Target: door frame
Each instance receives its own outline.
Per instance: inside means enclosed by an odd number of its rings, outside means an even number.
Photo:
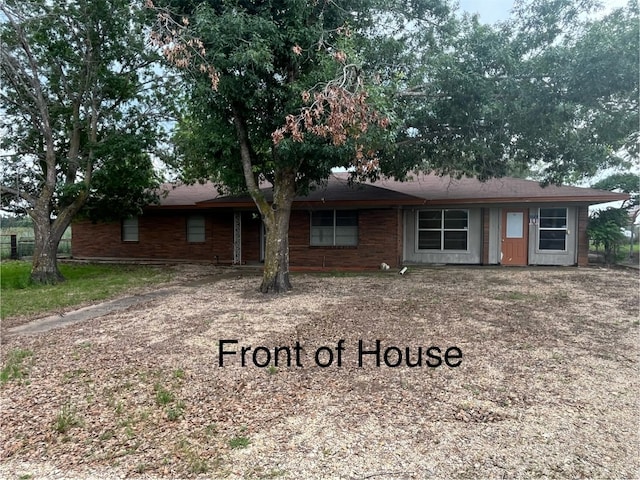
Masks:
[[[529,247],[529,209],[522,207],[507,207],[502,208],[501,217],[501,227],[500,236],[501,240],[500,245],[500,264],[508,266],[524,266],[528,265]],[[507,219],[507,213],[511,213],[523,213],[522,227],[523,231],[522,239],[510,239],[511,242],[519,240],[519,241],[523,247],[524,255],[524,262],[505,262],[504,244],[506,239]]]

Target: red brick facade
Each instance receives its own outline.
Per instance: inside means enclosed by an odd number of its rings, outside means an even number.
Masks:
[[[578,245],[577,262],[578,266],[587,266],[588,264],[589,240],[586,231],[589,218],[588,206],[579,206],[578,211],[577,227],[578,235]]]
[[[189,243],[187,239],[187,225],[188,211],[150,211],[138,217],[138,242],[123,242],[120,222],[94,224],[84,221],[74,223],[72,229],[72,255],[77,258],[118,258],[210,261],[214,263],[229,264],[233,262],[233,230],[234,216],[231,210],[216,209],[208,212],[200,210],[196,213],[205,217],[205,242]],[[291,267],[358,268],[377,268],[383,261],[395,268],[400,265],[402,257],[402,218],[400,209],[363,209],[358,212],[358,245],[353,247],[318,247],[310,245],[310,212],[297,210],[292,212],[290,226],[290,263]],[[243,263],[256,263],[260,261],[261,220],[250,212],[242,212],[242,231],[241,254]]]

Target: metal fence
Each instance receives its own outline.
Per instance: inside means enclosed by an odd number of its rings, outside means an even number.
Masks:
[[[35,239],[32,237],[19,236],[14,234],[4,234],[0,236],[0,258],[5,259],[18,259],[32,256],[34,251]],[[71,238],[63,238],[60,242],[58,248],[58,255],[71,255]]]

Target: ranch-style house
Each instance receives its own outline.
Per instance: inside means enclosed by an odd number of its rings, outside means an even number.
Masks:
[[[290,225],[290,264],[292,268],[308,269],[375,268],[385,263],[392,267],[429,264],[525,265],[586,265],[588,261],[588,240],[586,234],[589,205],[628,199],[626,194],[568,186],[541,186],[538,182],[513,178],[493,179],[483,182],[470,178],[455,179],[447,176],[415,175],[410,180],[402,182],[386,179],[373,183],[348,184],[348,174],[334,173],[324,185],[294,200]],[[108,223],[74,222],[72,229],[72,256],[84,259],[107,259],[204,261],[222,265],[259,264],[264,260],[264,231],[256,207],[249,196],[221,196],[212,184],[165,186],[168,191],[159,204],[147,207],[142,215]],[[264,192],[270,198],[270,188]]]

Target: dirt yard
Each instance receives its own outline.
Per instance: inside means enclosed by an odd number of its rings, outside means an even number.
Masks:
[[[2,339],[3,366],[11,358],[21,358],[16,367],[26,377],[7,381],[1,388],[0,477],[12,479],[107,478],[350,479],[478,479],[543,478],[634,479],[640,477],[640,444],[639,305],[637,272],[601,269],[551,268],[443,268],[410,269],[404,277],[391,272],[360,275],[293,275],[294,291],[281,297],[260,295],[258,276],[226,275],[224,280],[180,287],[167,297],[69,327],[36,335],[7,336]]]

